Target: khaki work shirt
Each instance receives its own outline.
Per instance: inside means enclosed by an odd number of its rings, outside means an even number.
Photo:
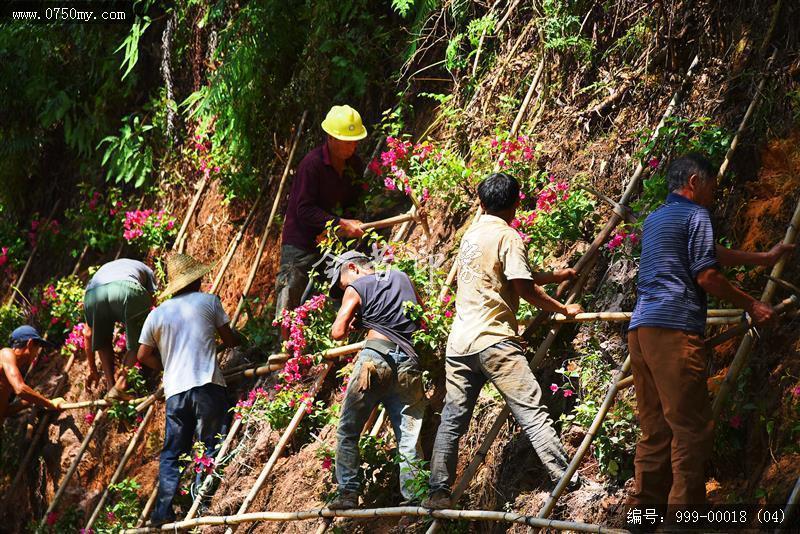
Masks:
[[[516,231],[500,218],[492,215],[482,215],[476,224],[467,230],[462,240],[457,258],[459,271],[456,298],[456,314],[448,341],[447,356],[474,354],[504,340],[517,337],[518,327],[516,316],[519,304],[519,298],[510,282],[514,279],[533,280],[524,243]]]

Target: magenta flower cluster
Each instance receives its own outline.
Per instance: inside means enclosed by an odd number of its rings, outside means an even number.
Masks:
[[[290,356],[286,363],[281,376],[287,384],[300,381],[312,364],[312,359],[303,353],[307,345],[305,334],[306,325],[310,313],[317,311],[325,305],[327,296],[320,294],[311,298],[305,303],[291,311],[283,310],[281,319],[274,322],[274,326],[280,326],[288,330],[289,338],[284,344],[284,349]]]
[[[432,155],[437,159],[441,159],[441,153],[435,152],[432,145],[428,143],[415,144],[390,136],[386,138],[388,150],[381,153],[379,158],[373,160],[367,167],[378,177],[384,176],[384,187],[389,190],[395,190],[399,188],[406,194],[411,194],[411,188],[407,171],[413,157],[419,162],[423,162]],[[424,187],[419,200],[424,203],[430,198],[430,192]]]
[[[624,230],[617,230],[606,245],[609,251],[613,251],[617,249],[623,245],[626,240],[630,242],[633,245],[637,244],[639,239],[638,235],[632,232],[629,233]]]
[[[150,209],[125,212],[124,230],[123,237],[130,243],[143,236],[147,228],[163,228],[167,230],[173,230],[175,223],[175,219],[166,214],[164,210],[155,211]]]
[[[496,136],[490,140],[490,144],[493,158],[497,160],[500,168],[504,168],[514,163],[532,161],[535,156],[535,145],[530,137],[526,135],[520,135],[513,139],[501,139]]]

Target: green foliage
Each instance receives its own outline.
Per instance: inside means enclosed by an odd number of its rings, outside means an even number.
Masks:
[[[4,305],[0,306],[0,346],[4,346],[8,343],[12,331],[25,322],[26,316],[21,308],[13,304],[9,305]]]
[[[403,489],[412,495],[410,500],[414,502],[420,502],[429,494],[429,487],[430,471],[428,468],[428,462],[418,458],[409,460],[409,467],[400,468],[402,473],[404,469],[410,470],[414,476],[404,481]],[[399,452],[395,460],[398,464],[404,459]]]
[[[122,81],[130,74],[138,61],[139,55],[139,43],[143,34],[151,24],[151,18],[147,16],[137,17],[131,27],[130,31],[121,44],[115,51],[116,52],[123,50],[123,60],[120,69],[124,71],[121,77]],[[142,8],[141,4],[150,4],[150,0],[139,0],[133,4],[140,4],[137,8]],[[145,6],[143,10],[147,10]]]
[[[122,215],[124,211],[124,196],[121,189],[116,187],[108,187],[102,190],[88,183],[80,183],[77,187],[77,193],[78,205],[69,208],[65,211],[65,216],[71,227],[75,229],[72,235],[78,247],[72,251],[72,256],[77,257],[81,252],[80,247],[87,244],[91,249],[103,252],[108,252],[118,245],[123,232]]]
[[[94,531],[98,534],[117,533],[127,528],[135,528],[141,509],[141,504],[138,497],[138,491],[142,488],[135,478],[131,479],[126,478],[120,482],[109,486],[111,503],[105,506],[94,526]]]
[[[384,438],[367,435],[360,436],[359,445],[361,460],[358,477],[361,483],[363,498],[365,502],[373,503],[376,505],[387,504],[391,502],[391,497],[396,490],[399,470],[396,460],[396,449],[389,446],[388,442]]]
[[[6,277],[10,278],[11,270],[22,268],[27,260],[29,249],[29,245],[20,229],[19,225],[12,217],[9,209],[0,202],[0,263],[0,272],[4,272]]]
[[[154,159],[153,150],[148,141],[145,134],[153,129],[153,124],[144,124],[138,115],[124,117],[122,126],[117,136],[108,136],[101,140],[97,146],[98,150],[102,145],[107,144],[101,164],[108,168],[106,179],[111,182],[128,184],[132,182],[134,187],[139,188],[146,184],[154,169]]]
[[[581,18],[572,12],[575,6],[575,2],[562,0],[542,0],[542,8],[544,15],[542,19],[542,27],[544,34],[546,48],[560,52],[573,52],[579,61],[589,61],[594,50],[593,42],[579,34],[581,27]]]
[[[70,506],[62,511],[54,511],[49,513],[45,518],[45,525],[43,529],[39,529],[39,522],[35,520],[31,522],[27,530],[32,533],[63,534],[73,534],[81,529],[84,519],[84,514],[77,506]]]
[[[593,452],[599,464],[601,472],[613,480],[620,483],[629,479],[633,473],[633,459],[639,432],[635,414],[635,399],[630,391],[622,391],[607,414],[594,440]],[[570,361],[557,371],[564,378],[564,386],[552,385],[556,387],[554,394],[562,393],[568,398],[577,394],[577,399],[572,412],[561,416],[561,421],[566,424],[575,424],[588,429],[597,414],[605,396],[612,376],[611,372],[614,366],[606,361],[595,347],[586,350],[577,361]]]
[[[481,37],[484,33],[489,34],[493,32],[497,22],[493,15],[489,14],[482,17],[471,20],[468,24],[465,32],[454,35],[448,42],[445,53],[445,64],[448,70],[453,71],[467,67],[474,56],[477,52]],[[469,46],[465,46],[468,42]]]
[[[62,278],[54,278],[49,282],[40,287],[35,287],[31,292],[31,300],[30,313],[33,323],[41,326],[51,341],[61,340],[75,325],[83,320],[83,307],[84,285],[79,276],[67,276]]]
[[[112,420],[129,424],[140,423],[143,417],[136,411],[136,406],[128,403],[121,402],[114,400],[109,408],[106,415]],[[147,393],[147,389],[145,380],[142,374],[140,365],[137,363],[133,367],[127,368],[126,372],[127,378],[127,392],[135,397],[143,396]]]

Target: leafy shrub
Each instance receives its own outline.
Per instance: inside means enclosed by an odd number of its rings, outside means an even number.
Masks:
[[[77,186],[78,190],[79,205],[66,210],[65,216],[75,230],[74,236],[79,246],[86,245],[95,250],[105,252],[111,250],[119,244],[119,237],[122,233],[122,219],[120,214],[124,207],[122,189],[115,187],[107,187],[101,190],[87,183],[82,183]],[[80,253],[80,249],[76,249],[71,253],[76,258]]]
[[[96,149],[107,144],[101,164],[108,169],[106,176],[107,181],[117,183],[133,184],[136,188],[142,187],[150,179],[154,166],[154,151],[147,138],[147,133],[153,129],[153,124],[144,124],[138,115],[124,117],[122,126],[117,136],[108,136],[101,140]]]
[[[13,330],[25,323],[26,317],[22,309],[14,304],[9,305],[4,305],[0,306],[0,345],[5,346],[9,341],[11,333]]]
[[[94,526],[95,534],[117,533],[127,528],[135,528],[141,509],[141,504],[138,497],[138,491],[142,486],[134,479],[127,478],[117,483],[109,486],[111,503],[105,506]]]

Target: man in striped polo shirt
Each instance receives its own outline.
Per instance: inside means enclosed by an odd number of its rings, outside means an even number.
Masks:
[[[710,403],[706,384],[709,353],[704,343],[707,304],[706,293],[745,309],[758,324],[766,322],[775,316],[772,307],[753,298],[731,284],[720,271],[721,266],[746,265],[772,265],[794,247],[781,244],[764,253],[731,250],[716,244],[708,209],[713,205],[716,183],[716,172],[708,160],[697,154],[688,154],[671,162],[666,175],[670,192],[663,205],[648,216],[644,224],[640,265],[637,285],[638,297],[629,328],[628,340],[642,436],[637,446],[635,461],[635,488],[627,503],[631,506],[674,506],[701,505],[706,503],[704,465],[710,454],[713,428]]]

